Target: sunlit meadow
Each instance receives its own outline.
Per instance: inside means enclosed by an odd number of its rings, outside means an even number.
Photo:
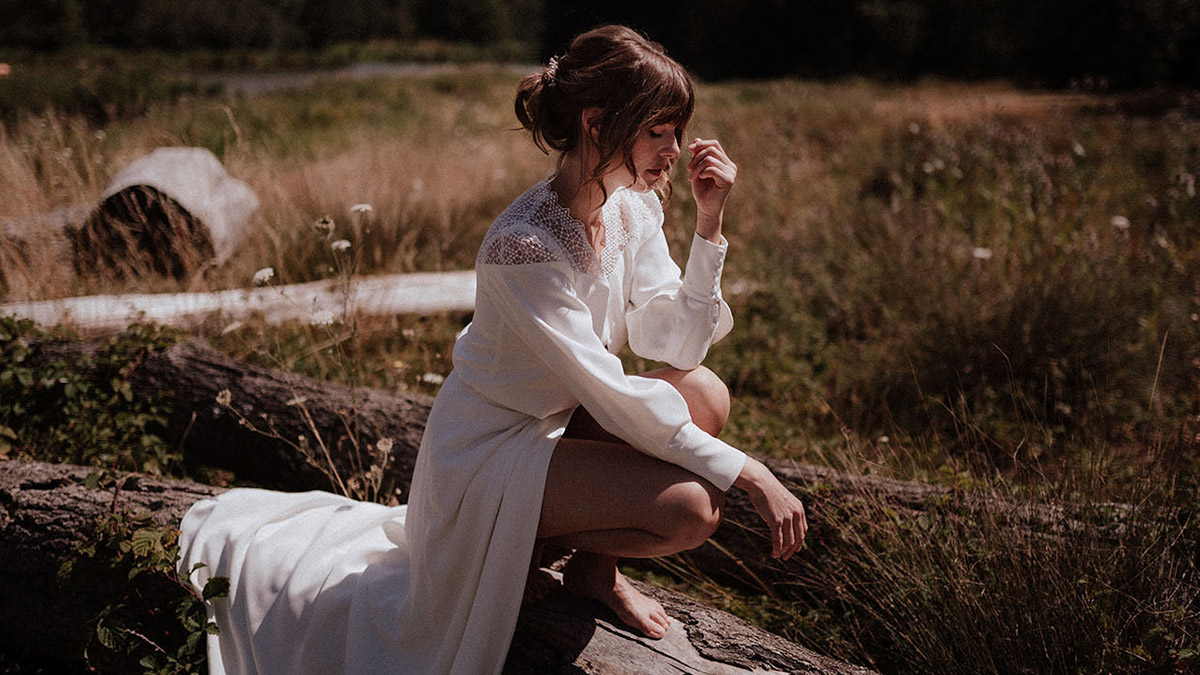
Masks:
[[[996,501],[998,512],[979,521],[904,522],[865,493],[857,504],[812,504],[835,530],[808,549],[811,586],[759,595],[691,579],[691,590],[824,653],[894,672],[1181,672],[1200,666],[1196,524],[1200,399],[1200,123],[1178,99],[1029,93],[998,85],[770,82],[703,84],[691,135],[719,137],[741,169],[725,227],[731,246],[723,286],[738,325],[706,362],[729,382],[735,401],[727,439],[749,451],[861,473],[943,484]],[[117,290],[206,290],[250,285],[257,271],[271,266],[276,284],[334,277],[328,241],[312,224],[330,215],[360,274],[468,269],[487,224],[516,194],[554,168],[515,127],[511,106],[517,71],[480,66],[433,77],[321,82],[310,88],[251,96],[188,95],[102,125],[72,114],[26,114],[0,128],[0,292],[5,300],[59,297]],[[262,199],[247,242],[229,262],[182,283],[143,280],[122,285],[74,276],[45,213],[95,203],[108,177],[132,159],[162,145],[206,146]],[[304,320],[282,328],[211,320],[203,335],[233,355],[322,377],[432,394],[447,371],[453,337],[470,316],[353,317],[353,335],[336,353],[318,348],[330,328]],[[1115,544],[1031,539],[1000,516],[1014,500],[1087,507],[1128,503],[1131,524]],[[684,256],[695,209],[679,177],[667,209],[668,240]]]

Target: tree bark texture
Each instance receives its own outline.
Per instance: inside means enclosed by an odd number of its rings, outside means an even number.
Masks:
[[[161,527],[176,527],[187,508],[197,500],[220,493],[222,489],[193,483],[138,476],[126,478],[117,488],[88,488],[83,483],[91,468],[5,460],[0,461],[0,579],[0,635],[7,644],[19,644],[38,653],[54,656],[78,652],[90,620],[102,607],[100,593],[88,604],[56,585],[55,570],[72,555],[73,547],[90,536],[96,519],[119,508],[148,509]],[[751,673],[864,674],[872,671],[822,657],[727,614],[702,605],[671,591],[643,586],[643,590],[661,601],[677,622],[666,638],[656,641],[633,635],[602,606],[574,597],[560,589],[544,599],[523,608],[505,671],[509,675],[595,674],[612,675],[696,673],[721,674]],[[173,598],[163,597],[163,606]]]
[[[660,561],[635,563],[655,569],[661,564],[682,577],[703,582],[710,580],[787,603],[797,601],[806,606],[821,607],[842,589],[819,587],[863,577],[855,566],[879,544],[888,545],[903,537],[948,539],[969,544],[980,536],[978,524],[985,520],[991,531],[1016,531],[1028,541],[1069,537],[1105,545],[1118,541],[1123,528],[1131,526],[1122,515],[1129,508],[1118,504],[1104,510],[1005,501],[964,490],[866,475],[845,475],[829,469],[769,458],[763,460],[807,506],[810,531],[803,550],[787,562],[771,558],[767,530],[744,492],[732,489],[727,495],[722,525],[708,543],[696,550]],[[344,477],[355,470],[354,448],[371,447],[385,436],[394,440],[383,475],[384,494],[406,499],[418,446],[431,401],[426,397],[347,387],[248,365],[215,351],[202,341],[191,341],[147,357],[128,377],[137,396],[158,396],[172,408],[167,441],[183,449],[187,463],[224,468],[261,485],[290,490],[333,488],[311,454],[306,459],[293,440],[305,434],[309,449],[317,447],[314,431],[319,429],[334,465]],[[40,358],[89,349],[81,343],[47,343]],[[222,390],[229,390],[229,407],[218,406],[216,398]],[[242,419],[275,433],[269,437],[248,428]],[[827,573],[848,568],[845,575]]]

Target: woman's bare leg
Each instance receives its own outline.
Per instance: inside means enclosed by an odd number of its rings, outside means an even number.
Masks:
[[[661,605],[637,592],[616,569],[618,557],[654,557],[691,549],[702,544],[718,525],[725,495],[703,479],[675,465],[653,458],[626,445],[566,438],[558,444],[550,463],[538,534],[543,541],[577,549],[562,573],[564,584],[571,591],[607,604],[625,623],[651,637],[664,636],[668,623]]]
[[[551,459],[538,534],[539,539],[577,549],[564,570],[564,583],[570,591],[605,603],[626,623],[650,637],[662,637],[670,622],[660,604],[638,592],[617,569],[618,557],[653,557],[695,548],[707,539],[719,523],[724,494],[705,480],[677,466],[637,451],[600,427],[584,409],[578,409]],[[710,433],[719,433],[728,415],[728,393],[721,381],[705,368],[685,372],[667,367],[644,375],[668,381],[683,394],[695,422]]]

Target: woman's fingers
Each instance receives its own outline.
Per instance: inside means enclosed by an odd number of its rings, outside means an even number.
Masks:
[[[779,555],[785,560],[789,559],[795,550],[795,533],[791,519],[786,519],[779,528],[782,534],[782,547]]]

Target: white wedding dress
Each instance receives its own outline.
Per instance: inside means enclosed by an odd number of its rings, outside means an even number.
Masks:
[[[292,494],[240,488],[194,505],[182,522],[180,573],[204,563],[190,578],[198,588],[216,574],[231,578],[230,596],[212,603],[220,634],[208,639],[212,675],[461,674],[500,673],[514,629],[535,539],[548,462],[575,408],[581,403],[603,427],[644,451],[692,471],[727,490],[741,470],[745,455],[692,424],[682,395],[664,381],[626,375],[615,353],[627,342],[636,354],[684,369],[696,368],[713,342],[728,333],[733,321],[718,287],[726,246],[695,237],[684,276],[671,260],[662,228],[663,212],[656,195],[622,189],[612,194],[602,210],[607,242],[599,257],[588,243],[581,223],[572,218],[544,179],[517,199],[490,227],[477,259],[477,301],[473,322],[454,345],[454,367],[434,403],[421,446],[407,506],[386,507],[319,492]]]

